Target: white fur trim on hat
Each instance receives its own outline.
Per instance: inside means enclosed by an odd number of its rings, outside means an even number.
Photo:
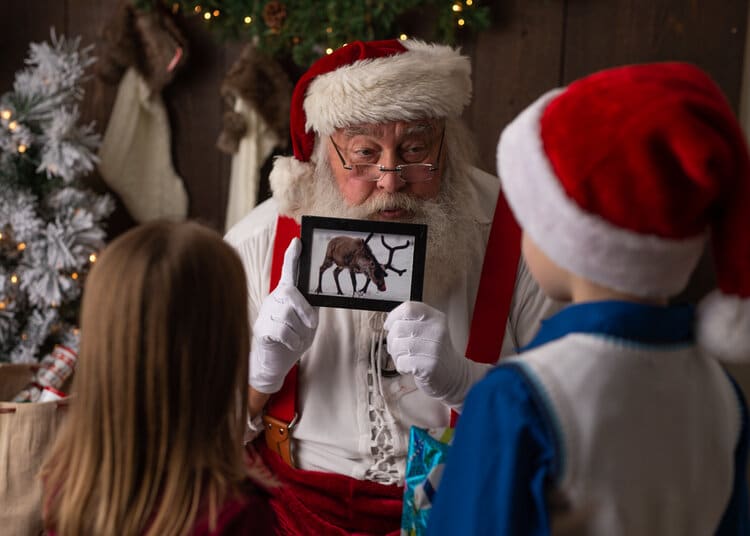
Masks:
[[[314,172],[314,164],[300,161],[291,156],[279,156],[274,159],[273,167],[269,175],[269,181],[274,198],[277,203],[280,214],[291,217],[296,214],[312,181]]]
[[[520,114],[502,133],[497,154],[498,170],[506,197],[521,227],[552,260],[569,271],[609,288],[642,297],[662,297],[675,295],[684,288],[703,251],[706,233],[683,240],[666,239],[658,236],[641,234],[615,226],[599,216],[583,211],[577,203],[566,195],[545,153],[541,137],[540,119],[548,103],[563,90],[557,89],[545,94]]]
[[[458,117],[471,99],[471,65],[468,57],[460,55],[459,51],[444,45],[428,44],[420,41],[408,40],[402,43],[408,51],[390,56],[358,61],[317,77],[310,84],[304,102],[306,118],[306,129],[312,129],[322,136],[330,135],[337,128],[360,124],[373,124],[404,120],[409,121],[428,118]]]
[[[699,346],[717,359],[728,362],[749,362],[750,356],[750,299],[725,294],[718,290],[714,290],[701,300],[697,308],[696,321],[696,339]]]

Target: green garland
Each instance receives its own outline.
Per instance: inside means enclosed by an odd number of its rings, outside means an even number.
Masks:
[[[354,40],[384,39],[409,36],[412,28],[421,38],[453,45],[462,32],[486,29],[490,26],[489,7],[477,5],[480,0],[306,0],[155,0],[174,13],[182,12],[187,15],[201,17],[209,27],[225,39],[254,42],[259,49],[278,59],[291,57],[296,64],[305,67],[324,54]],[[132,0],[135,8],[147,10],[153,8],[154,0]]]

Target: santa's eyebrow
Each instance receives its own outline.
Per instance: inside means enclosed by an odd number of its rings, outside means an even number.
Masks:
[[[383,132],[383,128],[381,125],[369,124],[362,125],[358,125],[348,126],[343,129],[343,132],[346,137],[351,138],[359,135],[374,136],[382,136]]]

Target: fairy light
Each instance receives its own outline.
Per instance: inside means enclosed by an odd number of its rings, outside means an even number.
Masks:
[[[299,36],[294,36],[292,40],[295,45],[300,43],[301,40]]]
[[[464,26],[465,24],[465,20],[463,18],[459,18],[457,22],[458,26]]]
[[[24,242],[20,242],[17,246],[18,251],[23,251],[26,249],[26,245]]]
[[[2,118],[4,120],[8,120],[11,118],[12,114],[10,110],[8,109],[2,109],[4,110],[0,110],[0,118]]]
[[[199,14],[202,10],[202,6],[200,5],[196,5],[194,8],[194,12],[197,14]]]
[[[465,4],[468,6],[472,6],[473,4],[473,0],[465,0]]]
[[[177,14],[179,12],[180,8],[180,7],[179,3],[176,3],[176,2],[172,4],[172,12],[173,14]]]
[[[327,55],[329,55],[333,53],[333,49],[329,47],[330,48],[326,48],[326,51],[325,51]]]
[[[461,12],[462,10],[462,5],[460,2],[455,2],[457,3],[453,4],[452,9],[454,12]]]
[[[97,258],[96,254],[93,253],[89,255],[89,261],[92,263],[96,262]]]
[[[1,231],[0,233],[0,240],[4,239],[3,238],[3,235]]]
[[[6,305],[7,306],[5,301],[0,301],[0,310],[2,310],[6,309]]]
[[[400,40],[404,41],[408,39],[408,38],[407,34],[402,33],[399,37]]]
[[[11,121],[8,125],[8,129],[11,131],[15,131],[17,129],[18,125],[17,121],[13,120],[15,121]]]
[[[79,278],[79,274],[77,272],[73,272],[70,277],[72,278],[70,279],[77,280]]]
[[[333,28],[329,26],[329,27],[326,28],[326,33],[330,34],[331,33],[333,32]]]
[[[22,143],[18,145],[17,150],[20,153],[25,153],[27,149],[27,146],[24,144]]]
[[[211,13],[207,12],[205,13],[204,13],[203,17],[206,21],[210,20],[212,16]]]
[[[19,280],[17,274],[12,274],[10,278],[11,283],[13,284],[17,284]]]
[[[252,17],[250,16],[245,16],[244,19],[243,18],[245,24],[251,24],[252,22]]]
[[[214,17],[218,17],[220,14],[220,10],[216,9],[217,10],[214,10],[212,14],[213,14]]]

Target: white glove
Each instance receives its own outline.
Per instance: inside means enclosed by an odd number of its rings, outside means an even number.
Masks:
[[[285,376],[302,355],[310,346],[314,337],[318,322],[317,310],[312,307],[295,286],[297,267],[302,245],[298,238],[294,238],[286,250],[280,280],[275,290],[264,299],[253,329],[253,343],[250,355],[249,372],[249,384],[258,391],[268,394],[276,392],[281,389]]]
[[[417,387],[430,397],[438,399],[455,408],[460,408],[470,388],[485,375],[491,366],[471,361],[456,351],[452,345],[445,315],[441,312],[421,302],[407,302],[400,305],[390,312],[385,321],[384,328],[388,330],[387,341],[387,348],[399,372],[413,374]]]

